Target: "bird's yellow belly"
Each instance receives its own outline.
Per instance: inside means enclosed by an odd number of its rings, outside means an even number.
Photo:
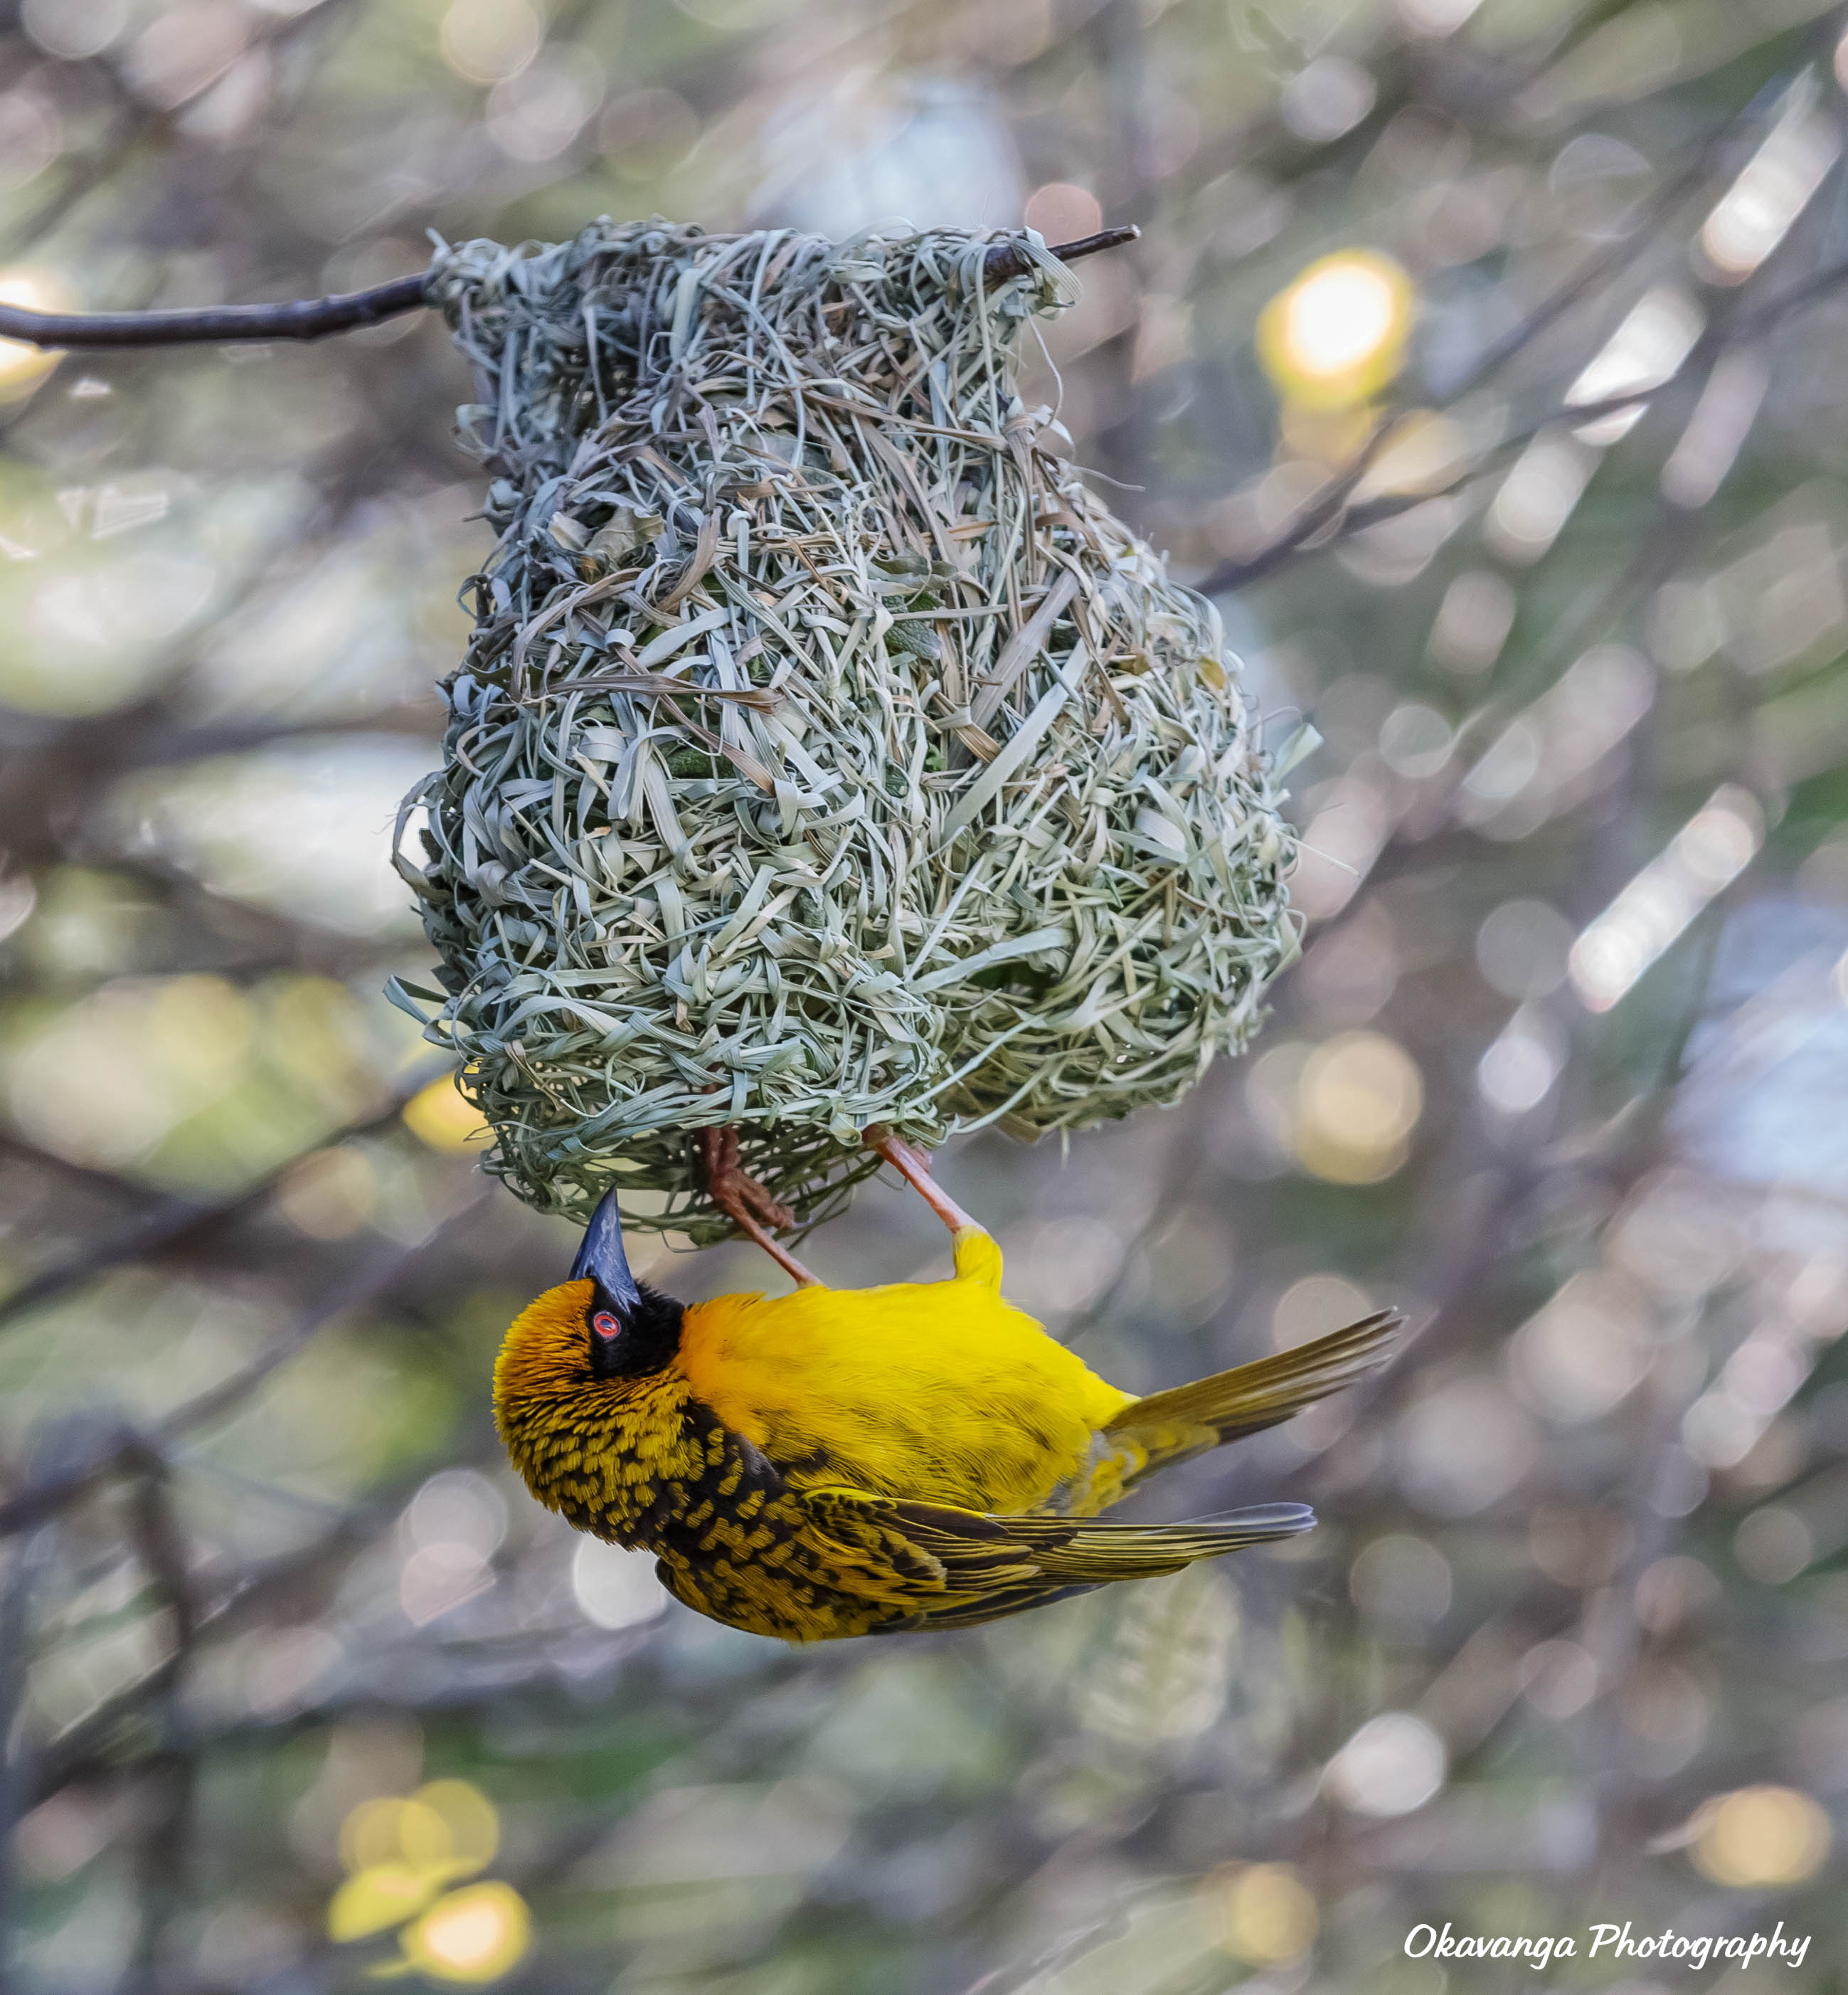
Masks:
[[[980,1283],[957,1281],[852,1292],[807,1289],[783,1298],[725,1297],[687,1311],[679,1361],[696,1395],[729,1428],[759,1446],[797,1489],[847,1483],[873,1493],[1006,1515],[1035,1509],[1088,1463],[1093,1433],[1130,1398],[1105,1383],[1025,1316]]]

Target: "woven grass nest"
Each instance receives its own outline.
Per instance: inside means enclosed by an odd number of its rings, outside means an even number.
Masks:
[[[735,235],[603,221],[555,246],[473,242],[437,254],[433,289],[480,384],[461,424],[494,474],[487,512],[499,541],[471,589],[477,621],[465,661],[449,679],[444,764],[406,800],[399,856],[441,963],[427,1030],[462,1058],[462,1087],[494,1128],[486,1167],[537,1208],[583,1217],[613,1183],[636,1223],[717,1238],[731,1226],[706,1203],[692,1132],[735,1125],[745,1166],[810,1224],[834,1212],[876,1162],[859,1138],[876,1121],[925,1146],[987,1123],[1030,1137],[1171,1102],[1259,1022],[1262,990],[1295,946],[1283,880],[1292,851],[1212,606],[1167,580],[1161,560],[1110,514],[1054,446],[1064,432],[1014,392],[1015,349],[1032,315],[1071,304],[1077,286],[1034,235],[872,234],[842,245],[783,230]],[[997,245],[1020,274],[993,281]]]

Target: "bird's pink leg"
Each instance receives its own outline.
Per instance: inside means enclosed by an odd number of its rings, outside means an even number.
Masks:
[[[777,1241],[767,1228],[794,1226],[796,1217],[739,1164],[739,1141],[735,1128],[707,1128],[698,1131],[698,1144],[711,1202],[801,1286],[821,1286],[813,1273]]]
[[[936,1183],[930,1173],[927,1153],[901,1138],[886,1125],[870,1125],[863,1135],[863,1143],[895,1169],[919,1193],[934,1214],[954,1234],[967,1229],[985,1231]]]

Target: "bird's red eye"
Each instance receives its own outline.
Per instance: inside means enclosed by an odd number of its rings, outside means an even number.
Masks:
[[[592,1317],[592,1327],[596,1334],[606,1339],[616,1337],[620,1334],[622,1327],[618,1320],[609,1312],[598,1312]]]

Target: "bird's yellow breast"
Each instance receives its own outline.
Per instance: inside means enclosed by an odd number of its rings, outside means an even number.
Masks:
[[[797,1488],[849,1482],[868,1492],[1006,1514],[1034,1508],[1088,1464],[1094,1433],[1130,1401],[999,1295],[1001,1258],[992,1238],[973,1228],[958,1237],[955,1279],[849,1291],[807,1287],[783,1297],[728,1296],[686,1310],[678,1365],[695,1395],[729,1429],[763,1450]]]

